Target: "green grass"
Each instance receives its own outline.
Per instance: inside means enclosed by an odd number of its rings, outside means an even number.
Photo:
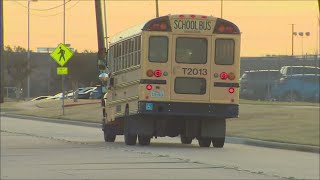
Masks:
[[[232,136],[245,137],[264,140],[319,146],[319,106],[309,103],[313,105],[308,105],[308,103],[292,103],[296,106],[291,106],[287,103],[256,101],[241,100],[240,111],[240,116],[239,118],[227,120],[227,135]],[[92,104],[70,107],[65,107],[65,116],[62,115],[61,100],[50,100],[52,101],[18,102],[8,102],[1,105],[1,109],[10,110],[10,113],[53,118],[78,120],[83,121],[101,122],[102,116],[100,104]],[[78,103],[93,102],[99,102],[99,100],[79,100]],[[73,103],[73,100],[67,99],[64,104]]]
[[[227,122],[227,134],[233,136],[247,137],[256,139],[276,141],[279,142],[287,142],[291,143],[312,145],[319,146],[319,108],[314,106],[306,107],[275,106],[263,105],[253,105],[245,104],[240,106],[240,117],[236,119],[232,119]]]
[[[318,106],[320,105],[319,103],[305,102],[286,102],[270,101],[260,101],[254,100],[240,99],[240,104],[248,104],[265,105],[278,105],[295,106]]]

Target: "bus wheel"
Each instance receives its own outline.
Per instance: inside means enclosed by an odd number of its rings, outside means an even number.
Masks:
[[[219,138],[213,138],[212,141],[213,147],[218,148],[222,148],[224,146],[225,138],[223,137]]]
[[[151,140],[151,137],[142,135],[138,135],[138,140],[140,145],[149,145]]]
[[[124,136],[125,144],[128,145],[135,145],[137,140],[137,135],[135,134],[130,134],[129,127],[130,129],[130,124],[128,123],[130,123],[129,110],[128,106],[125,110],[124,127]]]
[[[182,135],[180,137],[182,145],[183,144],[191,144],[192,142],[192,138],[190,137],[186,137]]]
[[[126,132],[124,136],[125,142],[125,144],[128,145],[135,145],[137,140],[137,135],[132,135],[127,133]]]
[[[105,131],[104,132],[104,138],[105,142],[114,142],[116,138],[116,135],[108,133]]]
[[[210,147],[211,143],[211,139],[209,138],[199,138],[198,141],[200,147]]]

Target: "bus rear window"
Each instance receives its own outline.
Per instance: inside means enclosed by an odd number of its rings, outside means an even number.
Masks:
[[[149,38],[149,53],[148,58],[150,62],[153,62],[164,63],[168,61],[168,37],[164,36],[153,36]]]
[[[215,64],[220,65],[230,65],[234,64],[234,47],[235,45],[234,40],[230,39],[216,39],[215,44]]]
[[[207,62],[207,39],[203,38],[193,38],[181,37],[176,39],[176,56],[175,58],[177,63],[194,64],[206,64]]]
[[[178,94],[197,94],[202,95],[206,93],[206,80],[203,78],[192,78],[178,77],[175,79],[174,92]]]

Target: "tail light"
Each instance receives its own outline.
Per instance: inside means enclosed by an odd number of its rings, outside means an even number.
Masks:
[[[235,74],[231,72],[231,73],[228,74],[228,79],[230,80],[234,80],[235,78]]]
[[[229,93],[234,93],[235,91],[236,90],[232,87],[229,88]]]
[[[153,85],[149,84],[147,85],[146,86],[147,91],[148,90],[152,90],[152,86]]]
[[[146,74],[147,74],[148,77],[152,77],[154,73],[153,70],[149,69]]]
[[[224,72],[222,72],[221,74],[220,72],[220,77],[222,80],[226,80],[228,77],[228,73]]]
[[[161,77],[162,75],[162,71],[160,70],[155,70],[154,72],[154,76],[157,77]]]

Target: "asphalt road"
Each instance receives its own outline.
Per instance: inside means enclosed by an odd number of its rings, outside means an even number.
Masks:
[[[279,179],[283,178],[298,179],[319,179],[319,154],[267,148],[233,144],[226,144],[223,149],[207,148],[199,148],[196,141],[191,145],[181,145],[178,138],[164,138],[152,139],[151,146],[128,146],[124,145],[122,136],[117,137],[116,143],[104,143],[102,136],[102,132],[99,128],[27,120],[3,117],[2,115],[1,120],[1,179]]]

